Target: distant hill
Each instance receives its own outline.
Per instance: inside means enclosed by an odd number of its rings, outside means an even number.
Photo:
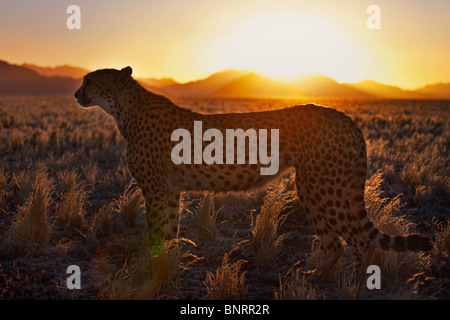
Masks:
[[[279,97],[296,96],[350,98],[380,98],[403,99],[450,99],[450,83],[440,83],[426,86],[416,90],[405,90],[395,86],[380,83],[370,80],[366,80],[356,83],[340,83],[333,79],[322,74],[308,75],[290,83],[276,81],[262,77],[255,73],[250,73],[227,84],[215,92],[214,96],[235,97]]]
[[[379,98],[401,98],[405,99],[412,98],[427,98],[427,96],[417,92],[408,90],[404,90],[400,88],[395,86],[382,84],[371,80],[364,80],[358,83],[348,84],[348,85],[354,88],[367,93],[374,97]]]
[[[82,83],[81,79],[75,79],[67,77],[51,77],[43,76],[32,70],[22,66],[14,65],[8,63],[0,60],[0,95],[73,95]]]
[[[210,96],[212,95],[221,88],[231,82],[249,73],[248,71],[230,69],[215,73],[206,78],[195,81],[188,82],[183,84],[179,84],[169,85],[163,89],[168,92],[169,95],[174,96],[180,96],[185,97],[194,96]]]
[[[178,84],[176,81],[171,78],[153,78],[149,77],[151,78],[137,78],[136,80],[140,82],[141,84],[145,84],[145,85],[154,87],[159,88],[174,85]]]
[[[214,93],[215,96],[232,97],[321,97],[372,97],[372,95],[358,89],[345,84],[341,84],[333,79],[323,75],[311,75],[300,79],[291,83],[276,81],[263,77],[255,73],[250,73],[225,85]]]
[[[218,97],[256,97],[260,98],[265,97],[284,97],[303,96],[304,94],[293,86],[289,84],[284,83],[265,78],[255,73],[250,73],[228,83],[212,94]]]
[[[43,67],[32,64],[25,63],[21,65],[21,66],[32,70],[43,76],[52,77],[58,76],[59,77],[67,77],[77,79],[83,78],[86,74],[90,72],[89,70],[77,67],[67,65],[52,67]]]
[[[318,97],[371,97],[372,95],[353,87],[346,84],[339,83],[335,80],[324,75],[317,74],[307,76],[300,79],[295,82],[295,86],[299,89],[303,91],[307,96]]]
[[[170,95],[164,88],[172,85],[177,84],[177,82],[170,78],[159,78],[161,79],[153,78],[136,78],[137,81],[146,89],[154,93],[166,96],[170,96]]]
[[[425,94],[426,95],[444,99],[450,99],[450,83],[436,83],[438,84],[433,84],[425,86],[416,90],[415,91],[421,94]]]
[[[229,69],[212,74],[206,78],[179,84],[171,78],[136,78],[147,90],[173,98],[182,97],[259,97],[320,97],[365,98],[438,99],[450,99],[450,83],[441,83],[431,84],[415,90],[405,90],[395,86],[383,84],[370,80],[366,80],[356,83],[340,83],[333,79],[321,74],[311,75],[289,82],[276,81],[247,70],[239,70]],[[31,64],[16,65],[0,60],[0,95],[72,95],[78,89],[82,82],[82,77],[90,71],[85,69],[66,65],[55,67],[43,67]]]

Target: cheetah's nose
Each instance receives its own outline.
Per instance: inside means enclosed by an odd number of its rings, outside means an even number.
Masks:
[[[79,91],[79,90],[77,90],[74,95],[76,99],[77,97],[78,99]]]

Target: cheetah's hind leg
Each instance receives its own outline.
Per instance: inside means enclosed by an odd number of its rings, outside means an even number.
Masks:
[[[325,199],[320,198],[319,189],[306,181],[308,180],[296,170],[296,183],[298,196],[311,223],[320,240],[320,261],[317,267],[312,273],[317,280],[325,280],[333,274],[333,270],[344,250],[339,236],[330,226],[325,218],[326,212],[328,209]]]

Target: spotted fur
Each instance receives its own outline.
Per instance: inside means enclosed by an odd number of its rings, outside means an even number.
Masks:
[[[295,169],[298,196],[320,240],[322,258],[317,270],[325,273],[336,263],[343,251],[340,236],[355,250],[357,263],[365,267],[370,261],[373,245],[386,250],[431,250],[432,241],[419,233],[394,237],[381,233],[369,220],[364,201],[364,192],[367,168],[366,144],[360,129],[348,116],[333,109],[310,104],[275,111],[208,115],[200,114],[179,107],[163,96],[149,92],[131,77],[132,68],[128,67],[121,70],[105,69],[89,73],[75,96],[83,107],[99,105],[114,118],[121,133],[127,141],[127,156],[129,171],[142,189],[145,200],[149,235],[155,245],[177,236],[179,225],[179,205],[181,192],[191,190],[237,191],[246,190],[264,185],[274,176],[260,175],[260,164],[185,164],[175,165],[171,160],[171,150],[177,142],[171,142],[171,134],[177,128],[187,128],[193,136],[194,121],[202,121],[204,128],[217,128],[223,132],[227,129],[279,129],[280,173],[291,168]]]

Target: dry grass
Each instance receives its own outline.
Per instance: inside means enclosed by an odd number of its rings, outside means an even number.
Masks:
[[[9,231],[7,236],[5,249],[9,251],[14,255],[22,255],[26,253],[38,251],[43,249],[48,245],[51,231],[48,220],[49,210],[52,202],[51,195],[54,187],[52,182],[44,172],[39,172],[33,184],[32,192],[24,204],[18,208],[18,214]]]
[[[89,163],[91,164],[86,164],[81,166],[82,177],[86,184],[90,189],[94,189],[95,188],[98,174],[98,168],[96,164],[94,163]]]
[[[126,227],[131,227],[135,225],[137,216],[141,211],[143,203],[143,199],[141,189],[138,188],[135,183],[131,182],[125,189],[123,194],[119,198],[116,202],[115,210],[117,211],[121,220]]]
[[[61,192],[64,193],[70,190],[70,189],[77,188],[78,179],[78,175],[76,171],[73,169],[72,170],[62,169],[63,170],[59,170],[56,174],[57,179]]]
[[[11,151],[17,152],[21,150],[21,149],[24,145],[25,141],[24,134],[18,131],[13,131],[9,136],[7,140],[6,139],[5,148],[7,150],[13,150]]]
[[[11,181],[10,183],[12,191],[12,195],[14,202],[18,205],[23,204],[30,195],[33,189],[33,175],[26,171],[27,170],[23,170],[16,173],[16,172],[11,173]]]
[[[242,266],[246,261],[241,259],[235,262],[229,262],[229,254],[225,254],[221,266],[217,268],[215,273],[208,272],[205,282],[207,293],[206,291],[205,299],[214,300],[236,300],[245,299],[246,289],[244,286],[245,278],[245,272],[240,272]]]
[[[436,248],[438,252],[441,252],[450,255],[450,223],[448,220],[446,223],[440,222],[442,223],[437,223],[437,230],[435,244],[436,242]]]
[[[7,191],[8,179],[7,175],[4,171],[3,168],[0,168],[0,215],[2,212],[6,207],[8,203],[8,200],[10,196],[10,192]]]
[[[184,248],[188,245],[194,245],[191,241],[184,239],[173,240],[165,242],[162,249],[158,255],[151,255],[147,238],[140,235],[135,235],[131,242],[132,252],[128,257],[116,251],[112,251],[99,262],[99,269],[103,269],[104,274],[100,276],[104,298],[109,299],[166,299],[175,297],[178,289],[177,281],[173,278],[177,269],[184,268],[197,258]],[[126,258],[124,262],[118,270],[114,272],[114,260]]]
[[[60,200],[56,207],[56,214],[57,222],[61,225],[70,229],[76,229],[80,230],[83,226],[85,222],[85,204],[87,197],[86,193],[81,185],[73,184],[73,185],[65,187]]]
[[[278,235],[279,228],[287,218],[288,213],[282,214],[289,206],[292,195],[287,191],[287,187],[285,183],[282,183],[267,194],[259,214],[252,229],[252,246],[256,254],[256,259],[258,267],[261,271],[273,270],[276,264],[276,260],[280,250],[283,241],[287,235],[285,234]]]
[[[331,293],[331,299],[346,300],[354,300],[358,299],[358,296],[360,292],[360,288],[361,284],[355,279],[355,274],[354,270],[350,269],[351,270],[342,270],[336,275],[335,285],[332,286],[333,289]]]
[[[39,154],[44,155],[44,152],[48,146],[49,140],[49,138],[48,133],[40,129],[36,129],[32,134],[30,138],[30,144],[34,146]]]
[[[385,182],[382,172],[378,171],[366,182],[365,201],[369,217],[376,227],[387,234],[395,236],[407,233],[412,226],[412,222],[397,216],[401,212],[402,206],[401,195],[398,195],[393,198],[388,197],[384,194],[382,186]]]
[[[284,279],[286,280],[279,279],[279,288],[275,292],[274,298],[278,300],[317,300],[317,295],[315,287],[313,284],[307,281],[306,276],[296,272],[294,275]]]
[[[209,193],[207,193],[200,202],[197,213],[198,231],[200,238],[209,241],[215,241],[217,233],[216,220],[219,210],[216,210],[213,196]]]
[[[98,245],[103,239],[105,239],[111,235],[113,230],[113,222],[115,211],[112,204],[104,204],[98,211],[93,219],[92,223],[90,227],[91,235],[91,241],[94,245]]]
[[[307,268],[312,270],[316,268],[319,263],[321,258],[320,241],[318,236],[316,234],[312,239],[311,245],[311,249],[307,257],[305,264]]]

